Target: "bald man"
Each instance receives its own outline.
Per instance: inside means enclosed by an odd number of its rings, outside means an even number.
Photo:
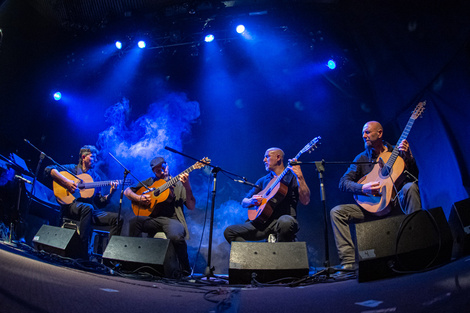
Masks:
[[[398,147],[400,157],[402,157],[405,163],[405,170],[413,175],[403,175],[403,181],[399,184],[395,186],[398,192],[398,197],[391,204],[391,210],[381,215],[368,212],[356,204],[347,204],[339,205],[333,208],[330,213],[332,226],[334,234],[338,254],[341,261],[341,269],[348,270],[353,270],[357,269],[357,264],[355,260],[355,249],[350,230],[349,224],[378,219],[391,215],[403,213],[408,214],[421,209],[421,204],[418,185],[415,181],[418,174],[416,163],[409,147],[409,143],[404,139]],[[358,162],[358,164],[351,164],[346,172],[340,180],[339,186],[340,190],[359,195],[379,195],[380,191],[380,183],[377,181],[371,181],[364,184],[357,183],[361,178],[371,172],[374,166],[373,162],[377,161],[380,154],[387,151],[392,153],[393,147],[388,143],[383,140],[383,127],[378,121],[369,121],[363,126],[362,133],[365,147],[365,151],[356,156],[353,162]]]
[[[278,203],[274,208],[273,213],[264,221],[257,219],[241,224],[227,227],[224,232],[224,236],[229,243],[233,241],[257,241],[267,239],[271,233],[276,237],[276,241],[283,242],[288,242],[295,241],[296,235],[299,229],[298,223],[296,218],[298,202],[306,206],[310,201],[310,191],[306,183],[300,167],[300,165],[289,166],[289,169],[279,184],[287,187],[286,195]],[[260,206],[262,197],[259,193],[265,189],[271,181],[276,179],[285,169],[284,162],[284,152],[279,148],[274,147],[266,150],[263,160],[267,174],[256,182],[257,187],[252,188],[241,202],[244,208]]]

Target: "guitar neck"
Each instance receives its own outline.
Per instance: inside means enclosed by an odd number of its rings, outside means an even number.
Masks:
[[[111,185],[112,182],[116,182],[114,181],[101,181],[97,182],[92,182],[79,184],[81,189],[88,189],[100,187]],[[121,180],[116,181],[120,184],[122,184],[123,181]]]
[[[286,167],[283,172],[279,175],[273,184],[272,184],[270,189],[268,193],[280,182],[290,169],[288,168],[290,167]],[[297,160],[302,154],[302,151],[301,151],[293,158]]]
[[[159,192],[161,193],[165,191],[167,189],[174,185],[179,181],[179,177],[180,175],[192,172],[195,168],[194,165],[190,167],[176,176],[172,178],[164,184],[158,188]]]
[[[397,143],[394,148],[390,157],[386,164],[389,168],[393,167],[394,164],[399,154],[399,152],[398,147],[401,142],[406,139],[416,119],[412,117],[410,117],[405,128],[400,137]]]

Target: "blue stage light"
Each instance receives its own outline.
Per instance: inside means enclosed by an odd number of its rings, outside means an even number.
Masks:
[[[115,44],[116,48],[118,49],[122,49],[122,43],[120,41],[116,41]]]
[[[332,70],[336,68],[336,64],[335,61],[330,59],[327,63],[328,68],[330,68]]]
[[[215,38],[213,34],[210,34],[206,35],[204,40],[206,41],[204,42],[212,42]]]
[[[142,40],[138,42],[138,47],[142,49],[146,47],[146,45],[145,41],[142,41]]]
[[[54,100],[59,101],[62,97],[61,92],[55,92],[53,95]]]
[[[244,32],[245,30],[245,26],[243,25],[238,25],[236,28],[236,32],[240,34]]]

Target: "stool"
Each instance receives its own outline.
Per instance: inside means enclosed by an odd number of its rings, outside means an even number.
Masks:
[[[167,238],[164,232],[157,232],[153,237],[153,238],[166,239],[167,239]]]
[[[88,248],[88,252],[90,255],[101,256],[104,252],[109,241],[109,231],[106,231],[93,228],[92,232],[91,241]],[[74,219],[66,218],[62,218],[62,223],[61,227],[64,228],[76,230],[77,234],[80,235],[79,226],[79,221]]]
[[[62,218],[62,223],[61,228],[73,229],[77,231],[78,235],[79,233],[79,221],[67,218]]]

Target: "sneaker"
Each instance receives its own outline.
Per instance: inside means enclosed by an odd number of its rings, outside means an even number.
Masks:
[[[358,267],[356,263],[346,263],[341,265],[340,270],[347,271],[354,271],[358,269]]]
[[[337,272],[331,275],[332,278],[336,280],[343,280],[352,279],[356,277],[357,264],[355,263],[346,263],[342,265],[341,265],[337,271]]]

